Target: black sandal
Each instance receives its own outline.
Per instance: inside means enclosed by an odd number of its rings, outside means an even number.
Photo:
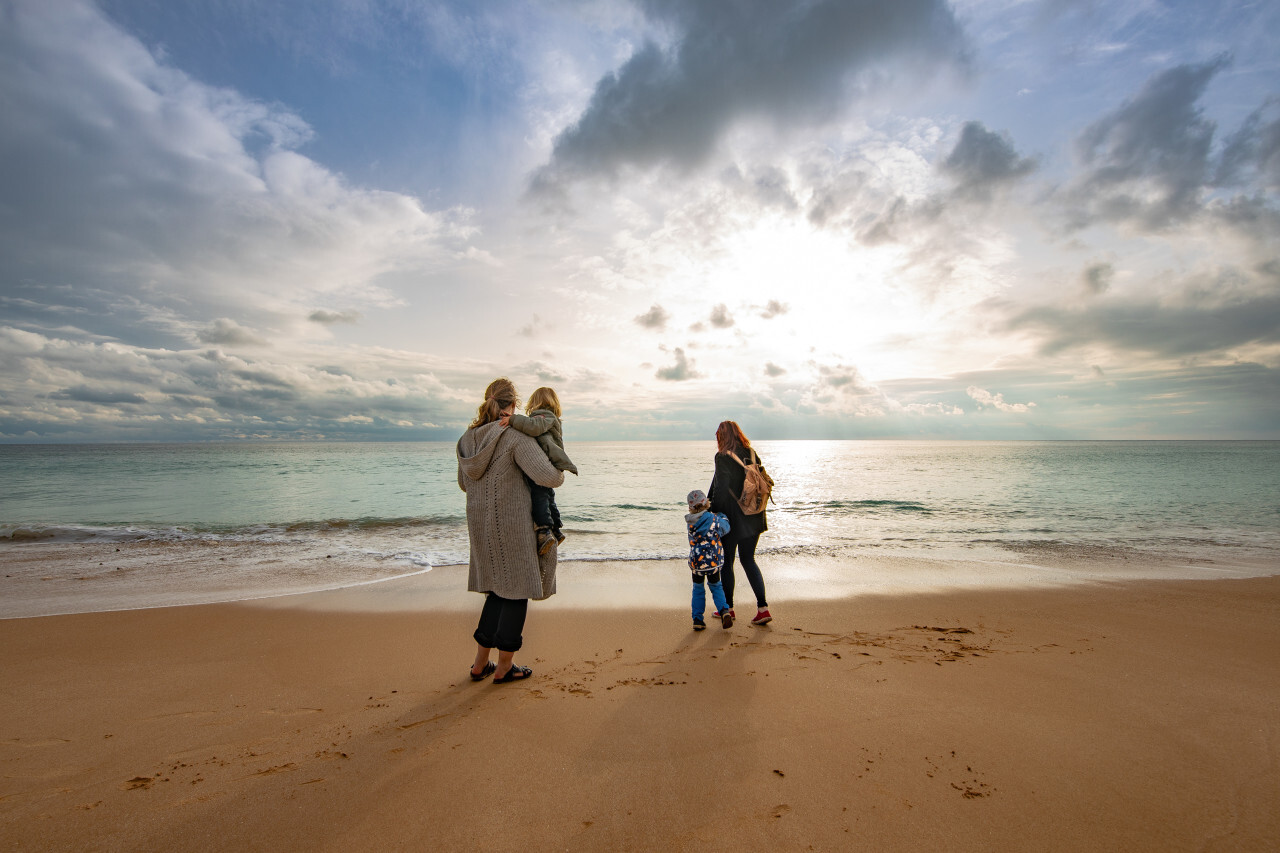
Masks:
[[[498,684],[527,679],[533,674],[530,668],[513,664],[506,674],[500,677],[494,676],[493,683]]]
[[[483,668],[481,673],[477,674],[469,671],[470,678],[474,682],[482,681],[483,680],[496,670],[496,663],[492,661],[488,661]]]

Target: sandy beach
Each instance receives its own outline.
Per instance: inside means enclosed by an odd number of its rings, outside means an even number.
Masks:
[[[1280,835],[1280,577],[1092,583],[1030,589],[980,589],[774,602],[774,623],[691,632],[680,584],[659,602],[630,601],[607,608],[534,603],[518,660],[536,671],[524,684],[472,683],[466,676],[479,597],[456,593],[435,607],[412,595],[423,584],[456,589],[451,570],[365,588],[269,600],[0,621],[4,693],[0,700],[0,836],[11,850],[626,850],[760,847],[789,850],[1277,850]]]

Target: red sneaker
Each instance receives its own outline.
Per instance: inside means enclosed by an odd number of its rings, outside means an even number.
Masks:
[[[771,621],[772,617],[768,609],[762,609],[757,612],[755,617],[751,620],[751,624],[756,625],[764,625]]]

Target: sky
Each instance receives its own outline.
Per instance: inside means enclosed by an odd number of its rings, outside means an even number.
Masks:
[[[1280,439],[1280,3],[1222,0],[469,0],[0,0],[0,442],[264,440],[453,440],[467,427],[491,378],[509,376],[523,393],[552,386],[562,400],[566,440],[710,439],[721,419],[737,420],[752,439]]]

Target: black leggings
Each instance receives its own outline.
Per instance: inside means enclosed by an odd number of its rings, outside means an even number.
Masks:
[[[505,599],[491,592],[486,595],[478,626],[473,636],[477,643],[484,648],[496,648],[504,652],[516,652],[522,647],[522,632],[527,613],[528,599]]]
[[[762,575],[755,559],[755,552],[759,538],[759,533],[749,538],[736,542],[724,542],[725,561],[722,573],[722,582],[727,601],[730,607],[734,607],[734,597],[735,577],[733,568],[736,554],[740,561],[745,574],[755,595],[758,609],[767,609],[765,586]]]

